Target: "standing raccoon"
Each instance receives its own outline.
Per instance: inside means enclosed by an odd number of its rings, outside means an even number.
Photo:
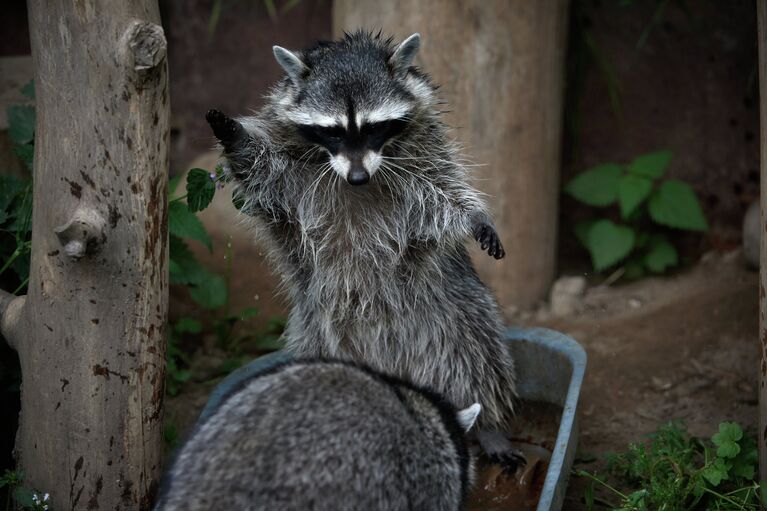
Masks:
[[[272,369],[243,382],[197,427],[178,455],[164,481],[156,511],[233,509],[238,510],[345,510],[393,511],[414,509],[444,511],[463,509],[474,471],[465,436],[481,409],[477,403],[462,411],[430,391],[365,368],[343,362],[300,361]]]
[[[225,167],[237,185],[237,194],[246,213],[254,218],[272,260],[283,277],[292,306],[286,330],[287,347],[295,356],[330,357],[361,361],[379,370],[437,389],[461,408],[477,401],[484,407],[479,440],[490,456],[511,454],[509,443],[500,432],[512,417],[514,393],[514,367],[509,352],[501,340],[502,324],[495,297],[477,276],[464,244],[472,235],[492,257],[501,258],[505,254],[480,193],[469,185],[467,171],[441,117],[435,85],[412,64],[421,42],[417,33],[395,47],[391,40],[359,31],[335,42],[323,42],[310,49],[296,53],[274,46],[275,58],[288,75],[272,89],[266,105],[256,116],[233,119],[213,109],[206,116],[224,151]]]

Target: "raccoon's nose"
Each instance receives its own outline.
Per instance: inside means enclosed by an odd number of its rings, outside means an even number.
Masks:
[[[361,185],[365,184],[370,180],[370,176],[368,172],[363,169],[360,168],[356,169],[352,169],[349,173],[347,177],[347,182],[352,185]]]

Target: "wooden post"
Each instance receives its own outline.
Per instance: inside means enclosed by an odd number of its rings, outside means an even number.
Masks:
[[[761,220],[760,264],[760,294],[759,298],[760,316],[761,360],[759,402],[759,433],[758,437],[759,451],[759,481],[767,481],[767,296],[765,290],[767,290],[767,237],[764,233],[767,226],[767,76],[767,0],[757,0],[758,36],[758,61],[760,104],[760,144],[761,188],[760,192]]]
[[[75,2],[28,0],[38,118],[35,140],[32,253],[28,296],[15,298],[1,292],[2,333],[19,353],[22,371],[21,418],[16,447],[17,458],[25,476],[25,485],[50,494],[52,510],[94,509],[123,510],[149,509],[161,468],[165,333],[167,314],[167,190],[169,106],[166,45],[156,0],[84,0]]]
[[[361,28],[380,29],[401,39],[415,32],[420,32],[423,40],[419,61],[442,87],[441,96],[448,101],[446,121],[459,129],[454,133],[465,146],[468,156],[482,166],[475,169],[478,187],[489,195],[494,217],[508,256],[499,263],[485,256],[474,258],[484,280],[494,288],[502,305],[527,308],[546,296],[555,272],[565,45],[567,0],[396,0],[384,2],[376,0],[335,0],[333,8],[334,33]]]

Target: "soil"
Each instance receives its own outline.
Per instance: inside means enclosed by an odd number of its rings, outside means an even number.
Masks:
[[[653,278],[614,287],[590,289],[585,296],[581,312],[568,318],[547,319],[544,312],[526,319],[525,323],[545,326],[567,333],[583,344],[589,357],[580,403],[580,440],[576,468],[591,470],[603,467],[601,456],[609,452],[624,450],[628,443],[638,441],[670,419],[681,419],[693,435],[710,437],[723,420],[735,420],[755,434],[758,418],[758,366],[760,358],[758,339],[758,273],[748,270],[740,251],[724,254],[708,253],[696,267],[667,278]],[[582,499],[588,480],[572,477],[563,509],[576,510],[585,509]]]
[[[580,440],[576,468],[591,470],[602,468],[602,454],[623,450],[628,443],[640,440],[670,419],[682,419],[693,435],[710,437],[722,420],[735,420],[754,432],[757,422],[758,362],[760,358],[758,343],[758,274],[747,269],[740,252],[706,254],[696,266],[663,278],[649,278],[633,283],[603,287],[595,284],[587,291],[577,313],[567,317],[552,318],[545,308],[514,318],[513,323],[548,327],[567,333],[583,344],[589,357],[580,403]],[[216,381],[189,384],[181,395],[167,399],[167,412],[182,435],[193,423]],[[572,476],[564,506],[567,511],[585,509],[582,499],[588,480]],[[195,357],[195,365],[213,367],[222,354],[206,348]],[[506,477],[497,472],[480,472],[480,484],[486,484],[494,477]]]

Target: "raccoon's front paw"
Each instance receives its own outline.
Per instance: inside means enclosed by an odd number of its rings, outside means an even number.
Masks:
[[[502,259],[505,255],[505,251],[502,245],[498,234],[492,224],[485,222],[480,222],[474,226],[473,232],[475,239],[481,244],[481,249],[497,260]]]
[[[497,464],[502,468],[504,473],[508,475],[514,475],[518,469],[527,465],[527,461],[522,452],[515,449],[511,449],[509,450],[488,455],[488,459],[493,463]]]
[[[210,125],[216,138],[220,141],[226,151],[231,152],[238,149],[248,138],[247,132],[241,124],[220,111],[211,108],[206,114],[206,119]]]
[[[487,459],[493,463],[500,465],[506,474],[512,475],[516,472],[518,468],[526,465],[527,461],[523,454],[515,448],[504,434],[496,430],[480,430],[476,433],[476,437]]]

